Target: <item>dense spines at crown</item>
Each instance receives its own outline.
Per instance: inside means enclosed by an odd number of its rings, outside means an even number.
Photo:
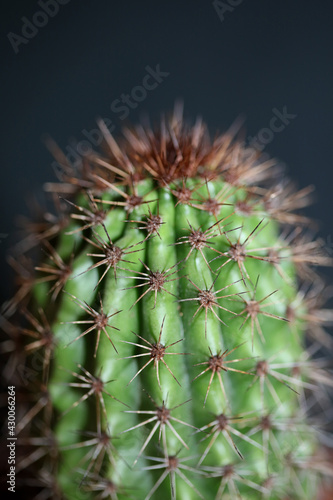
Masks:
[[[316,499],[319,479],[329,466],[319,460],[317,428],[307,421],[309,405],[326,405],[326,388],[332,384],[325,362],[314,359],[305,347],[305,333],[310,327],[315,345],[331,343],[324,329],[333,316],[310,291],[297,290],[299,280],[314,280],[313,266],[332,264],[320,243],[303,236],[301,225],[308,221],[293,211],[305,206],[311,189],[295,192],[274,180],[279,171],[273,160],[262,160],[257,152],[238,143],[229,132],[211,142],[205,127],[199,119],[192,128],[184,124],[177,110],[169,122],[163,120],[157,132],[141,127],[125,131],[125,139],[117,144],[102,122],[105,156],[96,153],[86,156],[78,173],[56,149],[57,157],[63,164],[60,184],[47,184],[46,189],[59,194],[67,215],[60,214],[59,223],[34,225],[37,234],[29,236],[19,250],[43,243],[43,260],[35,266],[36,279],[23,275],[18,293],[3,308],[5,326],[11,336],[10,316],[25,303],[24,315],[30,325],[20,331],[33,339],[23,343],[27,389],[40,386],[44,398],[29,405],[17,429],[21,436],[25,433],[29,452],[18,468],[39,469],[39,481],[52,498],[152,498],[281,499],[283,495],[299,499]],[[36,352],[44,354],[41,370],[34,368]],[[18,256],[15,266],[24,262],[25,256]],[[282,234],[278,223],[289,224]],[[317,290],[324,289],[316,276]]]

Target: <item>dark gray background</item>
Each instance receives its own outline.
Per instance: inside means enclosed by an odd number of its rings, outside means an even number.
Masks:
[[[8,298],[10,274],[3,257],[13,238],[14,216],[26,212],[26,200],[33,192],[39,196],[43,182],[55,179],[51,166],[52,158],[43,145],[42,136],[48,132],[64,149],[73,137],[79,141],[83,139],[82,130],[94,128],[97,115],[113,120],[118,133],[124,123],[110,107],[112,102],[141,83],[148,65],[154,68],[157,64],[170,75],[129,113],[128,120],[136,122],[145,111],[157,118],[162,111],[169,111],[178,97],[185,102],[185,115],[193,119],[200,113],[208,123],[211,131],[224,130],[239,116],[245,116],[246,135],[254,135],[269,124],[273,107],[281,111],[284,105],[296,118],[266,146],[264,150],[286,162],[290,176],[299,182],[299,188],[314,183],[317,187],[317,203],[307,209],[307,214],[323,221],[320,234],[331,248],[333,204],[332,198],[333,160],[332,150],[333,82],[332,62],[333,58],[332,2],[257,0],[230,1],[225,4],[239,4],[221,20],[211,1],[150,1],[70,0],[25,44],[19,45],[17,55],[7,36],[9,32],[21,35],[25,17],[31,21],[40,9],[37,1],[2,0],[1,8],[2,87],[1,98],[1,225],[1,299]]]

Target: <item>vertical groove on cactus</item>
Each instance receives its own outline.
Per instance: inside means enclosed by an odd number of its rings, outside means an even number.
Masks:
[[[19,288],[14,298],[4,304],[2,322],[9,339],[5,377],[14,377],[18,390],[32,395],[31,401],[23,401],[16,432],[23,450],[18,464],[22,485],[29,484],[36,498],[74,499],[197,499],[318,499],[321,486],[332,473],[321,442],[323,431],[312,419],[319,410],[328,421],[330,405],[328,391],[332,384],[327,362],[316,354],[333,346],[325,328],[332,320],[332,312],[324,307],[327,289],[313,267],[332,265],[321,242],[310,239],[306,231],[310,221],[297,211],[307,205],[312,188],[297,191],[281,177],[280,168],[227,133],[210,142],[205,126],[199,121],[192,127],[185,125],[177,108],[169,121],[163,120],[156,131],[140,127],[125,130],[124,138],[116,142],[102,122],[98,123],[104,135],[104,156],[97,152],[84,158],[80,172],[64,162],[59,183],[48,183],[46,189],[55,197],[60,219],[45,213],[45,220],[28,226],[29,234],[16,248],[17,256],[10,261],[19,274]],[[33,279],[28,264],[33,247],[42,248]]]

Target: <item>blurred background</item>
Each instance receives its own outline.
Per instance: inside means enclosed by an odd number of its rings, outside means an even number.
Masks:
[[[333,256],[333,207],[332,186],[333,176],[332,131],[333,101],[333,57],[332,2],[303,0],[279,3],[274,0],[178,1],[158,2],[154,1],[66,0],[2,0],[0,17],[2,70],[1,115],[1,197],[0,247],[1,257],[1,302],[11,295],[11,274],[4,258],[14,240],[15,218],[20,214],[27,214],[27,201],[33,194],[40,200],[43,183],[55,179],[51,156],[43,142],[45,134],[49,135],[70,155],[78,154],[73,144],[76,140],[82,151],[93,144],[97,116],[108,120],[109,127],[116,136],[126,122],[136,122],[146,113],[155,118],[172,109],[177,98],[184,101],[186,118],[194,119],[199,113],[208,124],[212,133],[225,130],[238,118],[244,119],[244,134],[247,141],[258,138],[261,149],[285,163],[290,177],[297,181],[300,188],[315,183],[317,190],[317,202],[306,210],[308,215],[321,221],[319,234],[326,242],[329,251]],[[326,272],[332,278],[332,269]]]

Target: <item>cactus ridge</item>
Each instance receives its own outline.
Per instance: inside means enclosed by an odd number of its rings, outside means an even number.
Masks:
[[[184,124],[179,107],[168,121],[164,117],[156,131],[141,126],[127,130],[117,143],[101,120],[99,126],[104,135],[104,154],[95,152],[85,156],[78,171],[52,141],[49,147],[63,168],[58,182],[44,186],[54,199],[60,217],[45,212],[41,221],[27,224],[28,235],[18,244],[10,263],[18,274],[18,292],[2,308],[2,326],[11,342],[4,371],[6,379],[14,379],[21,394],[31,394],[31,401],[23,401],[16,431],[23,447],[18,467],[23,481],[30,481],[35,498],[75,499],[197,499],[316,499],[325,477],[331,475],[329,464],[319,439],[323,432],[312,420],[319,408],[323,415],[323,424],[328,423],[330,403],[328,393],[332,383],[327,361],[320,354],[333,346],[325,329],[332,321],[332,312],[324,307],[328,290],[314,267],[332,265],[322,242],[308,234],[309,220],[297,211],[309,203],[312,186],[297,192],[291,182],[282,179],[279,165],[236,140],[233,129],[211,141],[205,125],[198,119],[194,126]],[[43,249],[36,264],[34,249]]]

